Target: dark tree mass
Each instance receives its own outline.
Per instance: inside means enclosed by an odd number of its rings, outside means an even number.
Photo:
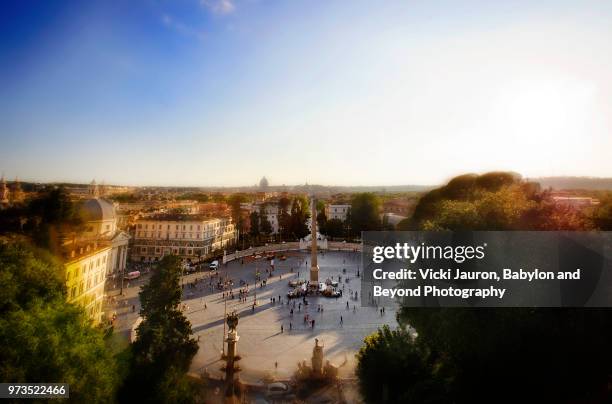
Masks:
[[[461,403],[518,402],[604,403],[611,398],[609,384],[612,368],[612,313],[607,309],[535,308],[413,308],[403,307],[398,316],[400,331],[384,329],[367,338],[358,356],[358,374],[363,395],[370,403],[389,402]],[[577,230],[606,229],[610,219],[607,201],[595,213],[569,209],[554,205],[547,190],[541,190],[537,184],[523,181],[516,174],[499,172],[482,175],[466,175],[454,178],[447,185],[429,192],[421,198],[412,217],[400,224],[400,228],[418,230]],[[404,331],[409,325],[417,332],[414,338]]]

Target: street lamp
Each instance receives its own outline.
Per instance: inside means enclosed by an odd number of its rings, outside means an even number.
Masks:
[[[127,258],[126,261],[126,265],[122,265],[121,272],[121,281],[120,294],[122,297],[123,293],[123,284],[125,272],[125,267],[127,264]],[[123,249],[122,250],[126,247],[125,246],[121,248]],[[120,257],[120,264],[121,262],[122,261]],[[123,254],[123,251],[120,253]]]
[[[224,309],[223,326],[224,324],[222,339],[222,356],[225,356],[225,340],[226,328],[227,308],[227,294],[224,293],[225,298],[224,299]],[[225,293],[225,286],[223,289]]]

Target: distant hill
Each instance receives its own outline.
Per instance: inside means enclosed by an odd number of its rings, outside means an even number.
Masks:
[[[564,189],[600,190],[612,190],[612,178],[590,177],[542,177],[538,178],[530,178],[529,180],[540,183],[543,188]]]

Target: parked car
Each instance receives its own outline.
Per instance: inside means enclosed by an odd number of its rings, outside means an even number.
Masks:
[[[289,286],[294,288],[303,284],[307,281],[299,279],[293,279],[295,280],[290,280],[288,283]]]
[[[289,386],[287,384],[279,382],[275,382],[267,385],[267,389],[266,394],[269,397],[281,397],[287,394],[290,390]]]
[[[287,297],[290,298],[296,298],[305,295],[305,293],[303,289],[299,288],[295,288],[287,293]]]
[[[219,264],[218,260],[215,260],[210,263],[209,268],[212,271],[216,271],[218,269],[219,265]]]
[[[325,283],[328,285],[330,285],[335,288],[336,287],[338,287],[339,283],[340,282],[336,281],[330,279],[326,279]]]
[[[127,273],[124,277],[124,279],[129,280],[131,280],[139,278],[141,274],[140,271],[134,271]]]

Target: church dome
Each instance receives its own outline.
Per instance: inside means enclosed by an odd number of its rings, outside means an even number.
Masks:
[[[81,210],[86,221],[100,221],[115,220],[116,216],[114,206],[109,202],[103,199],[99,198],[95,198],[87,200],[83,204]]]

